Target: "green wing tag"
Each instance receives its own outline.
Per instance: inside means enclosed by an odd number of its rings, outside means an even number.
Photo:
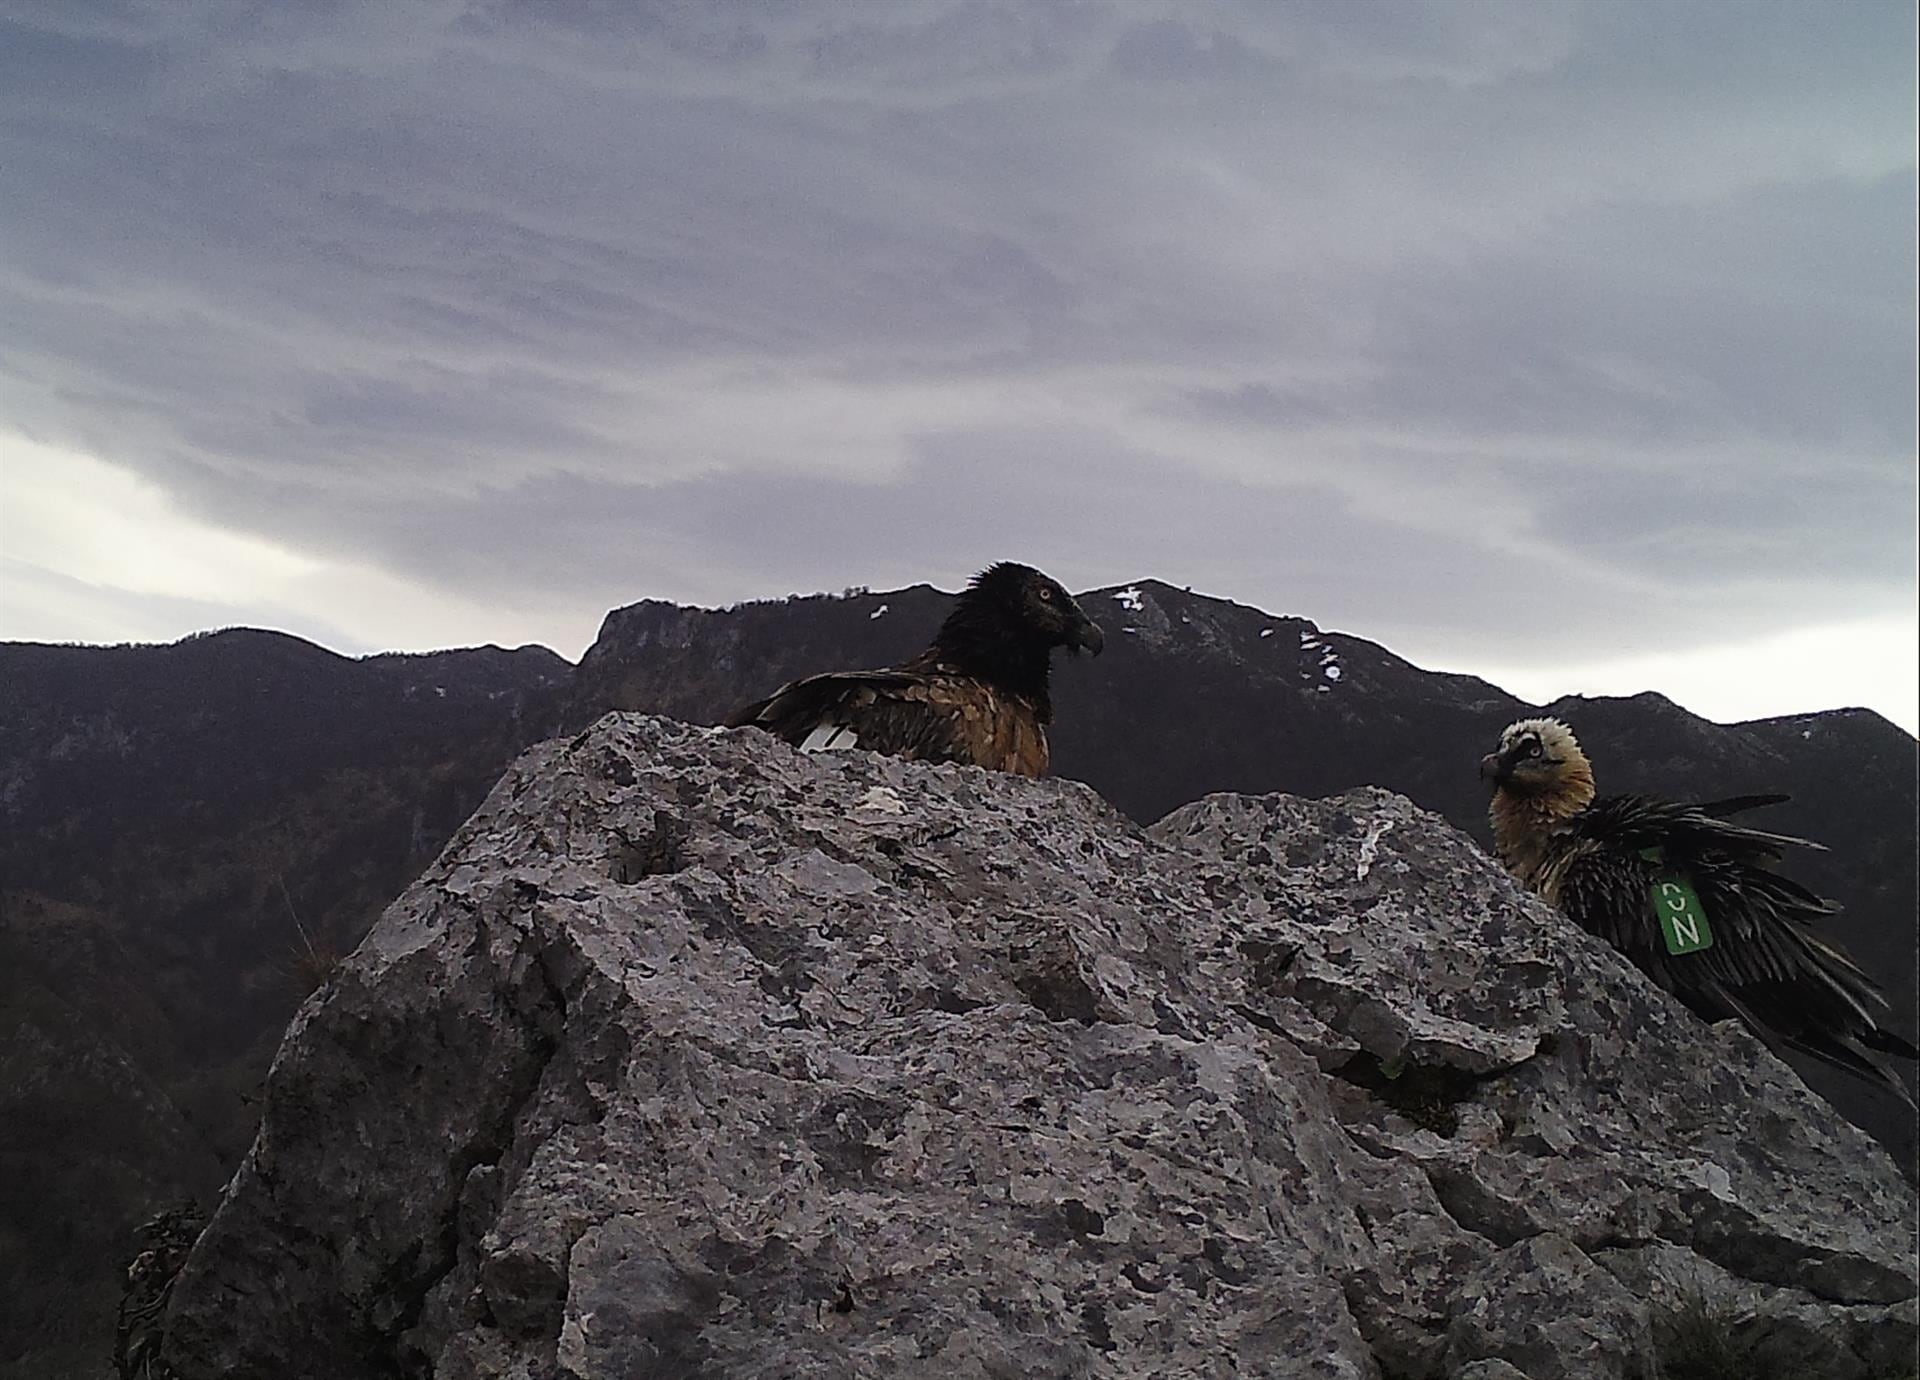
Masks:
[[[1689,878],[1684,871],[1664,869],[1653,878],[1651,895],[1656,914],[1659,918],[1667,951],[1675,956],[1711,948],[1713,940],[1705,910]],[[1665,862],[1661,850],[1657,848],[1642,849],[1641,856],[1657,863]]]

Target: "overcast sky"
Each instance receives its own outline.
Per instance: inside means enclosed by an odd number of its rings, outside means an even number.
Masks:
[[[1151,575],[1374,639],[1427,666],[1474,671],[1529,697],[1656,688],[1717,719],[1863,703],[1915,728],[1915,79],[1912,0],[1415,4],[1408,0],[762,3],[512,0],[125,4],[0,0],[0,637],[154,641],[233,622],[286,628],[345,651],[535,640],[577,657],[609,607],[650,596],[707,603],[850,585],[955,584],[992,558],[1028,559],[1078,589]]]

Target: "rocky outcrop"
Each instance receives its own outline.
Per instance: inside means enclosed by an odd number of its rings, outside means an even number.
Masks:
[[[24,1091],[0,1075],[0,1151],[16,1184],[0,1246],[0,1380],[94,1380],[113,1343],[113,1308],[141,1221],[180,1196],[204,1196],[234,1171],[257,1129],[257,1088],[290,1017],[329,954],[351,949],[529,742],[584,728],[612,708],[708,720],[798,674],[895,661],[921,648],[953,596],[919,587],[700,610],[653,602],[615,610],[577,670],[538,648],[346,659],[286,635],[236,629],[158,647],[55,647],[0,642],[0,1034],[29,1025],[28,1051],[46,1035],[48,1005],[63,1012],[55,1044],[114,1050],[136,1078],[41,1081],[43,1058],[15,1060]],[[1107,652],[1056,675],[1055,765],[1143,823],[1203,794],[1225,790],[1326,795],[1368,782],[1397,790],[1483,838],[1487,804],[1472,767],[1507,721],[1539,710],[1472,678],[1424,672],[1372,643],[1149,579],[1082,595],[1108,628]],[[1873,713],[1840,711],[1730,726],[1712,725],[1655,696],[1556,703],[1601,766],[1602,788],[1695,798],[1787,790],[1793,801],[1765,812],[1765,827],[1821,840],[1831,851],[1795,857],[1794,876],[1846,906],[1832,932],[1887,989],[1894,1027],[1915,1040],[1915,739]],[[1880,1138],[1917,1180],[1914,1115],[1898,1098],[1806,1059],[1800,1074],[1848,1118]],[[175,1106],[157,1123],[144,1087]],[[92,1173],[102,1155],[138,1173]]]
[[[1472,768],[1510,721],[1543,712],[1567,718],[1594,761],[1601,793],[1651,793],[1683,800],[1785,791],[1792,799],[1753,818],[1762,827],[1817,840],[1831,851],[1794,857],[1795,878],[1843,905],[1828,930],[1887,992],[1889,1027],[1916,1041],[1916,785],[1920,743],[1876,713],[1842,710],[1734,725],[1713,724],[1657,694],[1528,704],[1474,677],[1425,671],[1373,642],[1145,578],[1078,595],[1108,631],[1100,659],[1061,667],[1054,684],[1053,770],[1090,783],[1123,812],[1146,823],[1206,794],[1224,790],[1326,795],[1367,783],[1397,790],[1489,844],[1486,792]],[[914,653],[951,605],[951,596],[920,587],[699,611],[651,601],[611,612],[569,689],[552,731],[578,731],[610,709],[656,713],[703,724],[795,677],[842,667],[888,665]],[[1890,1149],[1912,1179],[1920,1181],[1913,1110],[1887,1091],[1807,1057],[1789,1056],[1807,1084]]]
[[[1915,1348],[1914,1197],[1890,1161],[1738,1027],[1704,1027],[1595,942],[1520,892],[1461,835],[1393,794],[1205,799],[1142,832],[1084,787],[850,754],[803,758],[767,737],[616,715],[528,753],[294,1022],[273,1068],[260,1133],[174,1289],[166,1355],[182,1377],[1062,1376],[1625,1377],[1655,1373],[1665,1317],[1693,1305],[1736,1318],[1754,1365],[1837,1379],[1895,1373]]]

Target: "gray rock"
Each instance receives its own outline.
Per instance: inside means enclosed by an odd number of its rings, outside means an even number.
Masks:
[[[1505,1361],[1494,1359],[1482,1359],[1470,1363],[1456,1372],[1457,1380],[1527,1380],[1526,1374]]]
[[[1889,1159],[1738,1028],[1705,1028],[1602,946],[1520,892],[1462,836],[1397,796],[1208,798],[1141,832],[1083,787],[851,754],[802,757],[764,736],[613,715],[577,738],[533,749],[294,1022],[271,1073],[260,1135],[174,1289],[168,1355],[183,1377],[1066,1376],[1529,1377],[1646,1375],[1667,1296],[1680,1287],[1754,1320],[1843,1380],[1915,1345],[1914,1198]]]

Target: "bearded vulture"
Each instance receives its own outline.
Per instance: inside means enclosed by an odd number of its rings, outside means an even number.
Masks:
[[[1050,765],[1046,728],[1052,717],[1049,683],[1051,649],[1100,653],[1105,635],[1060,584],[1029,566],[1004,561],[985,569],[970,582],[924,652],[896,667],[880,670],[831,672],[794,681],[729,716],[727,727],[758,726],[806,752],[858,748],[929,762],[969,764],[1029,776],[1042,776]]]
[[[1480,771],[1495,786],[1490,811],[1498,856],[1515,878],[1605,941],[1708,1022],[1736,1016],[1776,1051],[1782,1043],[1913,1100],[1884,1057],[1920,1058],[1913,1044],[1878,1023],[1888,1004],[1875,983],[1839,947],[1819,933],[1822,921],[1840,907],[1772,869],[1787,848],[1822,845],[1732,822],[1729,816],[1788,799],[1783,795],[1751,795],[1692,805],[1633,795],[1596,799],[1592,767],[1567,725],[1553,719],[1526,719],[1508,726]]]

